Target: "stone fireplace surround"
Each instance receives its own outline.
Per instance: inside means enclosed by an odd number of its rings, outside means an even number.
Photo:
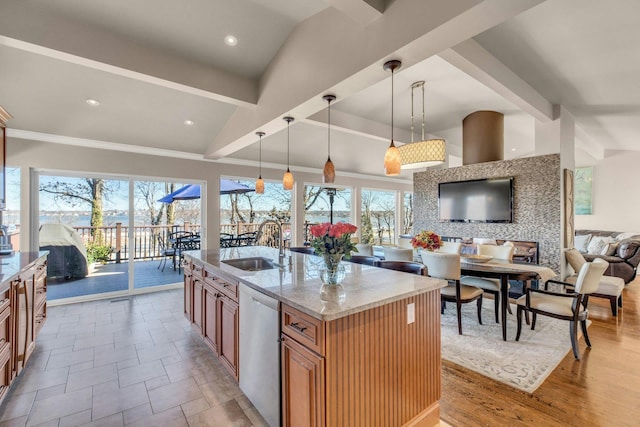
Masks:
[[[479,237],[509,240],[536,241],[539,245],[539,264],[560,272],[561,238],[561,215],[562,203],[560,158],[559,153],[511,160],[481,163],[445,169],[435,169],[414,173],[414,232],[424,229],[432,230],[443,236],[459,236],[465,238]],[[502,177],[514,177],[514,223],[454,223],[438,221],[438,183],[445,182]]]

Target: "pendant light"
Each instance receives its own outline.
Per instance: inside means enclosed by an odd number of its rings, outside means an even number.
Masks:
[[[330,110],[331,102],[335,101],[336,96],[332,95],[326,95],[322,97],[328,104],[328,127],[327,125],[328,133],[328,157],[323,169],[323,183],[334,183],[335,179],[335,168],[333,163],[330,157],[330,135],[331,115]]]
[[[264,192],[264,182],[261,175],[261,154],[262,142],[262,138],[265,134],[265,133],[261,131],[255,132],[257,133],[255,134],[259,136],[260,143],[259,141],[259,177],[256,182],[255,185],[255,193],[258,194],[263,194]]]
[[[384,71],[391,71],[391,141],[384,158],[384,163],[385,175],[390,176],[399,175],[401,167],[400,153],[397,147],[395,146],[393,137],[394,135],[394,125],[393,121],[394,117],[394,104],[393,100],[394,84],[394,73],[401,65],[401,61],[397,60],[392,60],[385,63],[383,67]]]
[[[294,119],[293,117],[287,116],[283,118],[287,123],[287,169],[283,177],[283,186],[284,190],[293,190],[294,179],[289,167],[289,158],[290,154],[289,145],[289,132],[290,124]]]
[[[411,143],[403,145],[398,148],[401,158],[401,169],[418,169],[443,164],[445,160],[446,152],[446,142],[442,139],[433,139],[425,140],[425,109],[424,105],[425,81],[419,81],[411,84]],[[414,90],[421,87],[422,93],[422,136],[419,141],[414,142],[413,132],[414,128]]]

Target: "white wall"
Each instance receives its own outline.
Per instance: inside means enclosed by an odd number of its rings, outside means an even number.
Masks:
[[[593,166],[593,176],[592,215],[575,215],[575,229],[594,229],[616,231],[640,232],[640,197],[637,185],[640,180],[640,152],[630,151],[606,152],[606,157],[598,162],[590,161],[584,156],[578,156],[576,167]]]
[[[24,250],[29,247],[30,238],[29,229],[23,225],[29,223],[30,213],[36,211],[35,218],[37,222],[37,206],[31,208],[29,197],[29,169],[42,169],[110,174],[139,177],[167,178],[177,180],[198,180],[207,182],[206,231],[208,248],[217,248],[219,244],[219,229],[220,213],[218,192],[220,176],[224,176],[249,178],[257,176],[257,167],[228,164],[205,161],[178,159],[174,158],[74,146],[9,138],[7,145],[7,166],[21,167],[21,209],[22,225],[20,247]],[[350,176],[341,176],[341,172],[337,171],[336,185],[354,187],[354,194],[359,196],[361,187],[385,190],[412,191],[413,187],[412,183],[394,179],[369,179]],[[306,183],[321,185],[321,171],[298,171],[292,166],[297,188]],[[265,180],[281,180],[285,169],[268,169],[263,166],[262,175]],[[302,227],[297,227],[293,244],[297,246],[302,240]],[[302,216],[304,212],[303,203],[294,204],[295,215]],[[297,190],[296,194],[301,195],[303,190]],[[359,214],[354,222],[359,223]]]

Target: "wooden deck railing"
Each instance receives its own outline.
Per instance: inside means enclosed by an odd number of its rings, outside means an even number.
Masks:
[[[95,236],[99,236],[101,245],[108,246],[113,249],[109,260],[117,262],[142,259],[153,259],[161,256],[161,249],[157,236],[162,236],[164,242],[168,242],[169,233],[180,231],[186,231],[199,234],[201,228],[199,224],[186,223],[178,226],[172,226],[160,225],[156,226],[148,225],[133,227],[133,247],[129,247],[130,230],[128,226],[123,226],[120,222],[113,226],[92,227],[88,226],[73,227],[81,236],[86,247],[94,243]],[[236,235],[248,232],[253,232],[258,230],[260,223],[242,223],[238,224],[221,224],[220,232]],[[262,244],[273,245],[277,234],[277,226],[268,223],[263,230],[265,237]],[[290,233],[290,224],[283,224],[283,233],[287,237]]]

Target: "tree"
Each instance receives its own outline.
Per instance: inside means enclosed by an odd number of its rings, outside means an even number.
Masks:
[[[90,224],[92,228],[91,234],[95,243],[101,243],[103,239],[103,235],[99,228],[103,225],[103,202],[106,196],[116,190],[118,186],[118,181],[106,181],[101,178],[82,178],[78,179],[72,178],[65,180],[57,180],[45,183],[40,185],[40,191],[55,195],[53,200],[65,202],[73,207],[87,204],[90,208]]]
[[[151,225],[160,225],[164,215],[165,208],[168,204],[157,202],[157,201],[162,195],[164,185],[158,182],[142,181],[136,181],[136,200],[139,201],[141,200],[149,214],[149,220]]]
[[[372,205],[375,200],[375,196],[373,192],[369,191],[362,191],[362,197],[361,232],[361,236],[362,242],[366,244],[370,244],[374,243],[373,226],[371,219],[372,215]]]
[[[166,208],[166,225],[170,226],[174,225],[175,221],[175,203],[169,203]],[[173,193],[176,189],[176,183],[165,183],[165,194]]]
[[[405,194],[404,200],[405,202],[403,208],[404,208],[403,225],[403,234],[407,234],[411,233],[413,225],[413,194],[409,193],[410,194]]]

